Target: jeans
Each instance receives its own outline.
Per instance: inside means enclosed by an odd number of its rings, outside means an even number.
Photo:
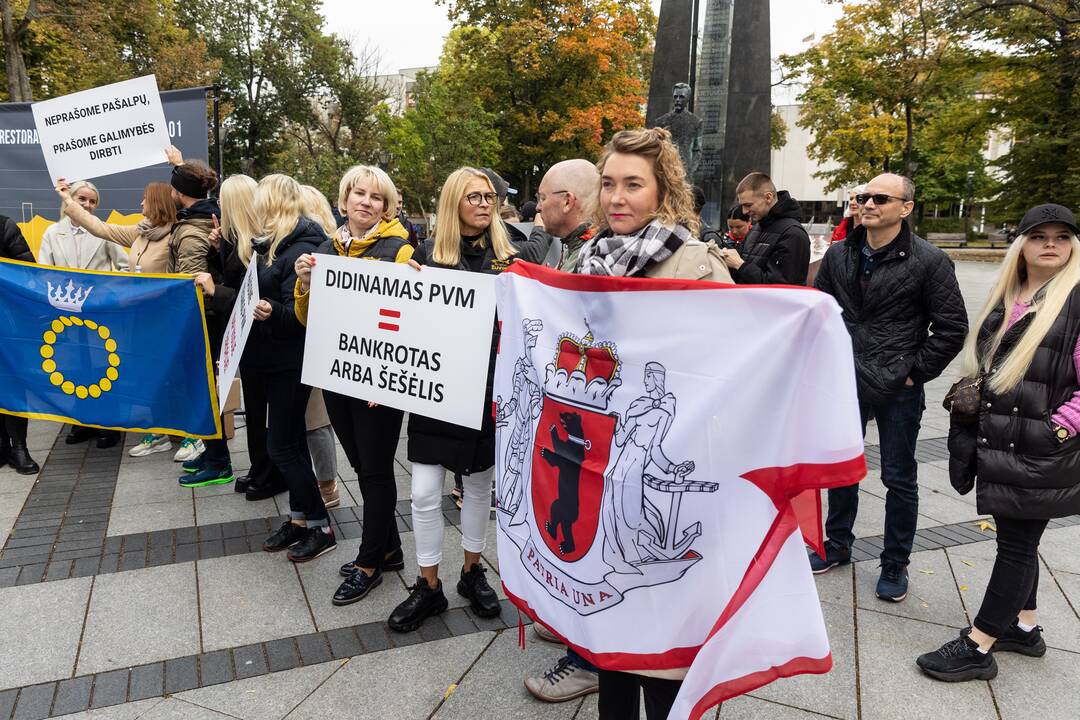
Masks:
[[[412,517],[415,536],[418,566],[423,567],[437,566],[441,563],[444,528],[444,518],[442,512],[442,498],[446,470],[440,465],[412,463]],[[490,511],[490,498],[493,468],[463,476],[463,500],[461,515],[462,548],[467,552],[482,553],[486,547],[486,534]]]
[[[285,481],[279,470],[271,460],[267,448],[267,419],[268,389],[255,379],[264,375],[251,370],[242,370],[242,390],[246,415],[246,434],[250,463],[248,474],[250,488],[285,488]]]
[[[401,542],[395,516],[397,489],[394,471],[394,459],[403,419],[403,411],[385,406],[369,407],[367,401],[323,391],[328,414],[350,464],[356,472],[363,501],[362,538],[355,565],[366,568],[380,568],[386,556],[401,549]]]
[[[1049,521],[1006,518],[995,517],[997,532],[997,554],[991,576],[978,614],[972,625],[993,638],[1002,637],[1016,619],[1020,610],[1037,610],[1037,596],[1039,572],[1038,545]]]
[[[650,720],[666,720],[677,696],[682,683],[681,680],[662,679],[616,671],[600,670],[598,674],[599,686],[598,708],[600,720],[620,720],[635,719],[640,716],[640,694],[644,694],[646,717]]]
[[[881,562],[907,566],[912,548],[917,523],[918,501],[917,463],[915,452],[922,414],[925,407],[925,397],[922,385],[902,388],[889,402],[873,404],[859,402],[864,436],[867,423],[871,416],[876,419],[880,441],[881,479],[886,488],[884,540]],[[828,513],[825,530],[830,543],[850,553],[855,537],[852,529],[857,515],[859,484],[828,490]]]

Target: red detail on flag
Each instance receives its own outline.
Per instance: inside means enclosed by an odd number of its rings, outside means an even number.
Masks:
[[[821,491],[817,489],[808,489],[790,499],[805,543],[821,557],[825,557],[824,534],[822,523],[822,514]]]
[[[400,326],[396,324],[380,322],[377,329],[390,331],[395,332],[399,331]]]
[[[401,312],[399,311],[384,308],[379,310],[379,314],[381,317],[396,318],[401,318]]]

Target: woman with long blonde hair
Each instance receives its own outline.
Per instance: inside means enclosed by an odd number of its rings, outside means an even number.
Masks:
[[[997,556],[981,606],[972,626],[937,650],[918,657],[917,663],[927,675],[944,681],[987,680],[998,674],[995,652],[1014,652],[1040,658],[1047,650],[1036,616],[1039,569],[1038,544],[1050,520],[1080,513],[1080,296],[1080,231],[1073,213],[1060,205],[1043,205],[1030,209],[1019,225],[1019,234],[1002,263],[999,279],[972,328],[960,357],[964,383],[978,382],[977,412],[962,416],[953,400],[949,441],[951,482],[961,494],[976,488],[978,513],[992,515],[997,529]]]
[[[338,224],[334,216],[329,202],[324,194],[317,188],[311,185],[301,185],[304,216],[318,223],[328,237],[333,237],[338,228]]]

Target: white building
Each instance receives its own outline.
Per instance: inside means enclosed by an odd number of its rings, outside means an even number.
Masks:
[[[415,105],[413,95],[417,75],[422,71],[431,72],[437,70],[437,66],[400,69],[397,73],[376,76],[375,80],[378,85],[383,88],[387,96],[387,104],[394,115],[402,115],[406,109]]]
[[[821,164],[809,157],[808,148],[814,139],[811,131],[798,125],[801,108],[800,104],[778,105],[775,109],[787,126],[786,142],[783,148],[771,150],[771,177],[778,188],[787,191],[804,206],[804,221],[810,221],[812,215],[817,223],[830,215],[838,219],[842,215],[847,193],[842,190],[826,192],[826,180],[814,176],[820,172],[835,169],[839,166],[833,162]]]

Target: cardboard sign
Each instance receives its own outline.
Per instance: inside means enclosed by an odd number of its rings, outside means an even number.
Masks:
[[[231,388],[233,380],[236,376],[241,358],[252,326],[254,322],[253,309],[260,299],[257,271],[257,256],[253,256],[246,272],[229,319],[223,339],[218,366],[218,388]]]
[[[162,163],[170,139],[155,78],[150,75],[35,103],[31,106],[42,151],[53,182],[62,177],[70,181],[94,178]]]
[[[494,276],[426,267],[418,271],[403,264],[365,261],[320,254],[313,269],[302,383],[474,429],[480,429],[484,412],[490,412],[485,400],[495,309]]]

